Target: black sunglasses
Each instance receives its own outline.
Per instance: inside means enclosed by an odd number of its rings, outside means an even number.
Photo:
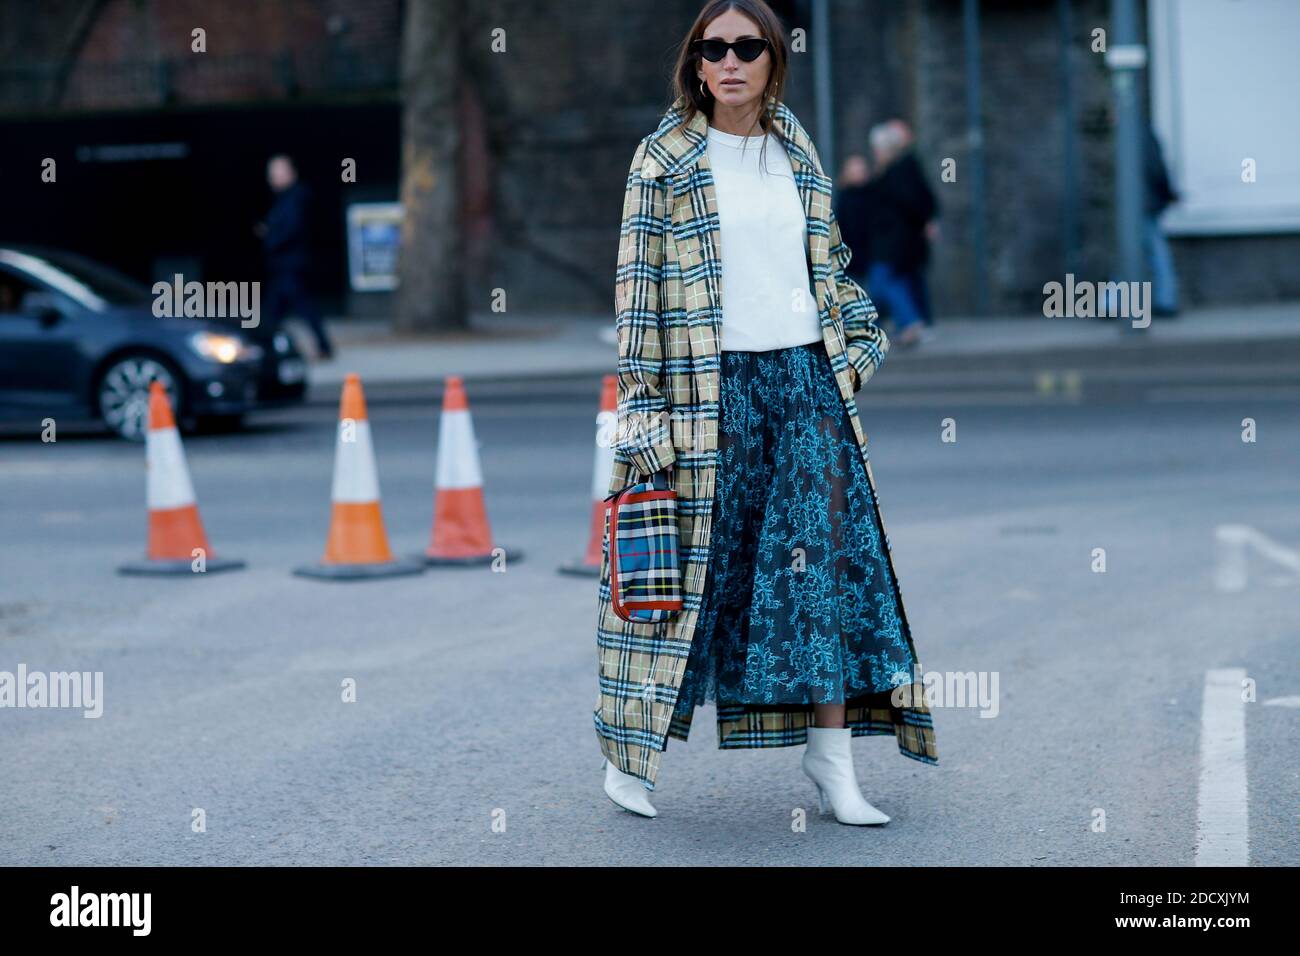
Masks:
[[[757,59],[769,46],[769,42],[764,38],[744,38],[731,43],[718,39],[697,39],[692,45],[709,62],[720,62],[726,55],[728,50],[734,50],[741,61],[751,62]]]

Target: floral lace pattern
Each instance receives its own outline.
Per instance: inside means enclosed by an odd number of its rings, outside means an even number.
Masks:
[[[765,351],[723,351],[718,465],[709,574],[677,705],[679,713],[709,700],[745,704],[838,703],[863,694],[891,690],[900,678],[910,678],[914,662],[900,619],[887,555],[861,453],[822,343]]]

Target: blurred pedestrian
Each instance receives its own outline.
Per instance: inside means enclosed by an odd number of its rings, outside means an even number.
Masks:
[[[1145,124],[1144,157],[1145,199],[1143,245],[1152,278],[1152,315],[1158,317],[1173,317],[1179,313],[1178,280],[1171,250],[1159,220],[1165,209],[1181,198],[1172,185],[1159,142],[1148,120]]]
[[[307,322],[315,336],[319,357],[327,359],[333,356],[333,348],[321,314],[310,292],[311,255],[310,250],[310,216],[311,194],[307,186],[300,182],[293,160],[287,155],[277,154],[267,162],[267,179],[275,197],[264,222],[257,225],[254,231],[263,239],[268,287],[264,308],[270,320],[269,332],[278,329],[286,317],[293,315]]]
[[[929,234],[938,234],[932,222],[938,211],[937,200],[927,184],[919,163],[910,149],[912,138],[907,124],[897,119],[875,125],[869,135],[874,163],[872,217],[871,264],[868,276],[868,287],[872,296],[886,304],[895,325],[897,345],[908,347],[920,342],[929,307],[929,298],[924,275],[929,256]]]
[[[939,223],[940,205],[936,194],[928,187],[921,163],[915,152],[914,137],[910,126],[900,119],[896,120],[906,153],[897,161],[900,168],[907,170],[909,175],[929,195],[932,208],[929,220],[925,224],[920,266],[906,273],[913,297],[924,324],[921,337],[923,342],[934,336],[934,322],[929,291],[928,274],[930,245],[938,240],[941,232]]]
[[[1144,194],[1141,241],[1144,260],[1151,284],[1150,317],[1176,317],[1179,312],[1178,279],[1171,250],[1159,220],[1165,209],[1182,198],[1172,185],[1159,142],[1149,121],[1143,121],[1142,164]],[[1097,317],[1103,319],[1120,316],[1122,304],[1114,292],[1114,283],[1120,280],[1112,274],[1112,280],[1100,294]]]
[[[867,158],[860,154],[849,154],[842,163],[840,183],[835,202],[835,211],[840,224],[842,239],[854,253],[847,268],[850,276],[862,284],[866,285],[871,258],[871,244],[874,183],[871,179]]]

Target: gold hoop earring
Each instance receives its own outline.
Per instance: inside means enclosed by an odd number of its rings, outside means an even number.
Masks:
[[[702,99],[707,98],[708,94],[706,92],[705,83],[703,79],[701,79],[700,86],[700,95]]]

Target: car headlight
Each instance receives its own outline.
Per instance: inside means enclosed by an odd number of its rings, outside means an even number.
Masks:
[[[208,331],[201,331],[193,334],[189,339],[190,345],[200,356],[222,364],[231,364],[235,362],[259,358],[262,353],[260,346],[254,345],[237,336],[216,333]]]

